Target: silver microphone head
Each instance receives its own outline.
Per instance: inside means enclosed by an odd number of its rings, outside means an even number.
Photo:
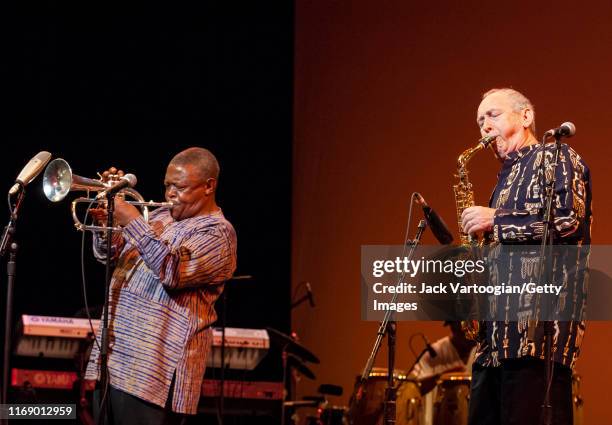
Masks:
[[[572,122],[564,122],[560,127],[560,133],[566,137],[570,137],[575,135],[576,131],[576,127],[575,126]]]
[[[557,128],[551,129],[547,131],[544,135],[544,137],[555,137],[559,138],[564,137],[571,137],[576,134],[576,129],[575,125],[571,122],[565,122]]]
[[[135,187],[137,183],[137,179],[135,175],[130,173],[123,175],[122,179],[127,181],[130,188],[131,188]]]

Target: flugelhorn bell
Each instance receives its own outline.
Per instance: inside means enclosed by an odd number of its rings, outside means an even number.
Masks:
[[[44,173],[43,182],[43,189],[46,196],[51,202],[58,202],[64,199],[70,191],[84,190],[85,191],[99,191],[104,190],[108,187],[104,183],[100,181],[79,176],[73,173],[68,163],[61,158],[57,158],[49,163]]]
[[[63,200],[69,192],[73,191],[102,192],[112,187],[112,183],[105,183],[101,181],[80,176],[73,173],[70,166],[65,160],[59,158],[50,162],[45,170],[43,180],[43,189],[46,196],[50,201],[55,202]],[[140,206],[144,220],[148,222],[148,207],[171,207],[173,203],[165,202],[145,202],[142,196],[135,190],[131,188],[124,188],[119,193],[123,195],[132,197],[136,201],[125,201],[133,205]],[[76,206],[80,203],[86,203],[90,204],[97,203],[105,204],[106,200],[90,199],[83,196],[72,201],[71,208],[72,217],[76,228],[81,231],[104,231],[109,229],[103,226],[86,225],[81,222],[77,216]],[[113,230],[119,231],[122,229],[116,226]]]

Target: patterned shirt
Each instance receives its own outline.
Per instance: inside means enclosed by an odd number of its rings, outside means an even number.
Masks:
[[[214,304],[223,289],[224,282],[231,277],[236,267],[236,235],[234,229],[221,212],[175,221],[165,207],[150,214],[150,225],[141,218],[133,220],[119,233],[114,233],[112,257],[116,262],[112,278],[109,303],[109,348],[108,363],[110,386],[162,407],[166,405],[173,377],[175,381],[172,397],[172,410],[179,413],[196,414],[199,401],[207,354],[211,346],[212,336],[210,326],[216,319]],[[86,374],[86,379],[100,379],[100,361],[98,344],[93,347]],[[94,255],[104,262],[106,242],[96,236],[94,240]]]
[[[533,144],[508,155],[498,176],[498,181],[488,206],[496,209],[492,232],[488,238],[500,244],[540,245],[544,226],[542,220],[542,181],[540,167],[543,149],[541,145]],[[575,151],[563,143],[559,155],[553,201],[554,243],[581,245],[590,243],[591,211],[591,182],[589,168]],[[481,322],[482,331],[475,362],[484,366],[499,366],[499,360],[527,356],[544,358],[544,331],[542,321],[537,324],[534,341],[528,339],[526,322],[507,321]],[[585,326],[582,315],[577,315],[577,319],[572,321],[554,321],[553,358],[557,362],[572,368],[578,356]],[[561,299],[570,299],[583,286],[579,278],[564,287]],[[547,145],[545,151],[545,171],[547,182],[552,178],[553,145]],[[525,261],[538,259],[533,256],[529,258],[516,258],[515,270],[525,269]],[[503,303],[502,297],[496,297],[496,303]],[[498,306],[493,308],[502,309],[508,306]],[[499,276],[501,281],[508,276]]]

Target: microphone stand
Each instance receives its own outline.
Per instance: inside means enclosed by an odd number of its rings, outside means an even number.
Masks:
[[[424,349],[420,353],[415,360],[409,369],[405,373],[406,376],[409,376],[424,355],[429,352],[431,358],[436,357],[437,354],[423,333],[419,332],[412,335],[409,340],[409,345],[412,351],[412,337],[419,335],[424,339],[425,345]]]
[[[388,350],[388,373],[387,386],[385,390],[383,418],[383,425],[391,425],[395,424],[396,410],[396,389],[394,386],[394,369],[396,342],[396,323],[391,317],[393,313],[391,310],[387,310],[377,332],[377,336],[373,348],[357,384],[355,390],[354,401],[350,409],[354,409],[360,399],[364,396],[365,390],[365,385],[368,379],[376,357],[381,346],[383,337],[387,334]],[[421,220],[418,225],[416,235],[414,240],[410,241],[410,251],[407,257],[409,261],[412,258],[426,227],[426,220]],[[395,303],[399,295],[395,292],[390,303]],[[352,411],[349,416],[353,422],[354,415]],[[400,282],[405,277],[403,272],[399,279]]]
[[[553,156],[552,171],[552,177],[550,182],[546,185],[545,164],[545,136],[542,141],[542,157],[540,165],[542,177],[546,186],[546,190],[545,199],[546,203],[543,218],[543,231],[538,264],[538,285],[540,287],[545,277],[544,268],[546,262],[548,267],[553,257],[549,255],[547,263],[546,252],[548,246],[550,255],[552,252],[554,233],[552,229],[554,217],[552,206],[556,181],[556,171],[558,164],[559,155],[561,148],[561,135],[555,134],[555,148]],[[551,391],[554,367],[552,356],[552,339],[554,331],[552,320],[545,320],[543,324],[544,329],[545,347],[545,360],[546,381],[545,392],[540,422],[545,425],[552,425],[552,416]],[[537,317],[529,321],[528,332],[528,341],[535,341],[535,329],[538,318]],[[537,294],[536,303],[536,315],[540,307],[540,294]],[[550,313],[549,299],[545,306],[545,311],[547,315]],[[546,270],[546,277],[550,276],[550,266]]]
[[[0,244],[0,257],[4,257],[8,250],[9,256],[7,264],[7,280],[5,322],[5,327],[3,357],[2,388],[1,404],[6,404],[8,395],[10,355],[11,347],[13,304],[13,294],[15,283],[16,270],[17,262],[16,264],[18,246],[14,239],[16,231],[16,224],[20,207],[25,196],[25,191],[22,184],[21,189],[11,213],[9,221],[3,232]]]
[[[291,304],[290,309],[291,310],[300,305],[304,302],[308,300],[310,297],[310,295],[309,294],[305,294]]]
[[[110,396],[108,366],[108,350],[109,346],[108,329],[108,315],[110,292],[110,287],[112,275],[111,265],[112,243],[112,239],[114,220],[114,202],[115,194],[109,191],[106,196],[107,200],[107,223],[106,236],[107,248],[105,269],[106,273],[105,278],[105,296],[101,334],[100,361],[100,385],[102,393],[100,404],[100,417],[96,423],[106,425],[108,419],[110,415],[110,407],[109,398]]]
[[[423,356],[428,352],[428,348],[427,347],[422,350],[406,373],[405,372],[406,376],[409,376],[416,366],[420,361]]]

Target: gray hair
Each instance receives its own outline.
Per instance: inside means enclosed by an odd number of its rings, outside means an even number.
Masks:
[[[218,180],[220,169],[219,164],[215,156],[207,149],[199,147],[191,147],[175,155],[169,164],[182,165],[189,164],[194,166],[199,172],[201,178],[204,181],[209,178],[213,178]]]
[[[482,99],[494,93],[500,92],[507,95],[511,99],[512,103],[513,111],[520,112],[524,109],[530,109],[533,114],[533,119],[531,124],[529,128],[533,135],[536,136],[535,114],[535,110],[533,105],[531,101],[524,95],[520,92],[514,89],[510,88],[495,88],[486,92],[482,95]]]

